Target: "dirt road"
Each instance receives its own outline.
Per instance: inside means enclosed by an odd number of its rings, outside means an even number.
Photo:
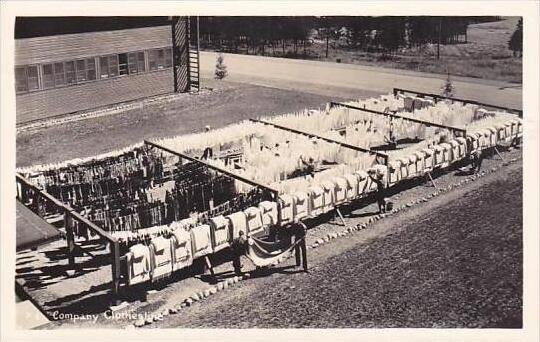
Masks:
[[[416,210],[384,220],[374,225],[373,229],[387,230],[386,234],[367,242],[359,242],[354,235],[339,245],[334,243],[310,251],[312,272],[308,274],[285,270],[272,276],[245,282],[237,290],[218,293],[210,301],[199,303],[150,327],[290,328],[295,327],[315,328],[420,327],[431,328],[484,327],[521,328],[522,283],[522,169],[520,164],[514,164],[480,181],[422,205]]]
[[[366,90],[384,92],[389,92],[394,87],[410,89],[426,92],[439,93],[444,81],[444,76],[420,72],[347,64],[244,55],[230,54],[224,54],[225,61],[230,81],[240,82],[291,90],[301,89],[307,92],[336,96],[340,88],[353,88],[359,90]],[[456,91],[455,97],[471,99],[492,104],[518,108],[522,107],[521,87],[514,84],[498,81],[493,81],[462,77],[454,77],[453,81]],[[211,77],[215,69],[217,53],[213,52],[202,52],[200,64],[202,76]]]

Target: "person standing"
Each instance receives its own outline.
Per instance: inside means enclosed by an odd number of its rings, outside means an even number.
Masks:
[[[483,160],[483,155],[482,151],[478,150],[476,150],[471,152],[470,156],[471,166],[471,170],[470,168],[471,173],[475,173],[480,171]]]
[[[245,254],[246,253],[247,241],[243,231],[239,231],[239,237],[233,241],[232,245],[233,257],[233,266],[235,274],[239,276],[242,272],[241,256]]]
[[[382,180],[382,175],[379,175],[376,171],[375,173],[374,171],[369,173],[369,177],[370,177],[372,181],[376,183],[377,187],[376,197],[379,209],[379,213],[385,213],[386,211],[386,198],[385,194],[386,190],[385,186]]]
[[[307,227],[303,222],[299,221],[294,225],[294,233],[295,253],[296,265],[298,268],[301,264],[303,266],[304,272],[309,272],[308,268],[307,253],[306,243]]]

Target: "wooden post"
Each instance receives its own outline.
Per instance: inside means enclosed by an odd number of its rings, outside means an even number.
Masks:
[[[75,249],[75,243],[74,238],[72,221],[73,219],[70,214],[71,214],[69,209],[65,207],[64,212],[64,224],[66,232],[66,236],[68,253],[68,262],[70,267],[74,269],[75,263],[75,257],[74,253]]]
[[[121,272],[120,265],[120,250],[118,241],[110,241],[111,264],[112,270],[112,290],[115,302],[118,300],[118,296],[120,292],[120,276]]]

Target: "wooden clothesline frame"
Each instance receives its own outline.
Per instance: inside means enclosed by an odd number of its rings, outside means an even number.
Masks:
[[[198,163],[216,171],[224,174],[239,181],[243,182],[252,186],[260,188],[271,193],[275,200],[278,196],[278,190],[266,185],[257,182],[239,175],[223,168],[211,164],[203,160],[193,157],[181,152],[173,150],[158,143],[147,140],[143,140],[145,144],[152,146],[178,156],[178,157],[182,158]]]
[[[29,188],[35,195],[34,200],[43,199],[49,201],[56,207],[57,211],[62,213],[64,217],[64,227],[66,231],[66,235],[68,255],[68,260],[69,266],[75,269],[75,252],[76,246],[73,229],[74,228],[73,221],[77,221],[96,234],[103,240],[105,245],[109,244],[110,250],[112,274],[112,291],[116,301],[120,291],[120,283],[121,263],[120,248],[118,240],[110,234],[86,218],[81,215],[73,209],[42,189],[40,189],[19,173],[16,173],[16,182],[21,188],[21,193],[17,192],[17,198],[22,204],[26,206],[25,199],[25,194]],[[59,229],[53,226],[57,230]]]
[[[330,108],[335,107],[343,107],[363,111],[369,113],[388,117],[393,118],[406,120],[412,122],[418,123],[423,125],[428,126],[436,127],[450,130],[459,134],[460,136],[465,137],[466,135],[466,129],[445,125],[423,120],[412,118],[396,114],[382,112],[370,109],[360,107],[343,103],[331,101],[330,104]]]
[[[523,117],[523,111],[518,109],[500,106],[480,102],[472,100],[462,99],[452,97],[448,97],[436,94],[428,93],[421,92],[413,90],[398,88],[393,88],[393,93],[395,97],[399,93],[408,93],[418,95],[421,97],[429,97],[433,98],[436,102],[439,100],[444,99],[462,103],[465,104],[471,104],[498,109],[504,110],[510,112],[518,114],[519,117]]]
[[[337,144],[343,147],[354,150],[359,152],[368,153],[384,159],[383,165],[388,165],[388,160],[389,158],[387,154],[372,150],[356,146],[341,142],[340,141],[328,138],[311,133],[306,132],[272,123],[263,120],[255,119],[250,119],[250,121],[267,125],[271,126],[275,128],[291,132],[297,134],[319,139],[325,141],[329,143]]]

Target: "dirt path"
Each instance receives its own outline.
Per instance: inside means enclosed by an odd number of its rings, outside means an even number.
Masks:
[[[354,235],[309,251],[312,268],[310,275],[286,269],[267,277],[247,280],[234,290],[220,292],[210,300],[185,309],[179,315],[172,315],[149,327],[275,328],[390,327],[521,327],[522,283],[522,163],[516,163],[467,186],[451,192],[422,205],[374,224],[370,230],[376,233]]]
[[[281,58],[228,54],[224,54],[225,62],[229,74],[228,79],[232,81],[274,87],[287,90],[302,89],[307,92],[322,94],[336,87],[385,92],[389,92],[395,87],[433,93],[439,93],[444,81],[444,76],[434,74],[395,69],[326,62],[287,59]],[[514,88],[517,85],[499,81],[491,81],[462,77],[454,77],[453,81],[456,91],[455,97],[471,99],[492,104],[517,108],[521,108],[522,104],[521,88]],[[211,52],[201,52],[201,73],[207,77],[213,75],[217,53]]]

